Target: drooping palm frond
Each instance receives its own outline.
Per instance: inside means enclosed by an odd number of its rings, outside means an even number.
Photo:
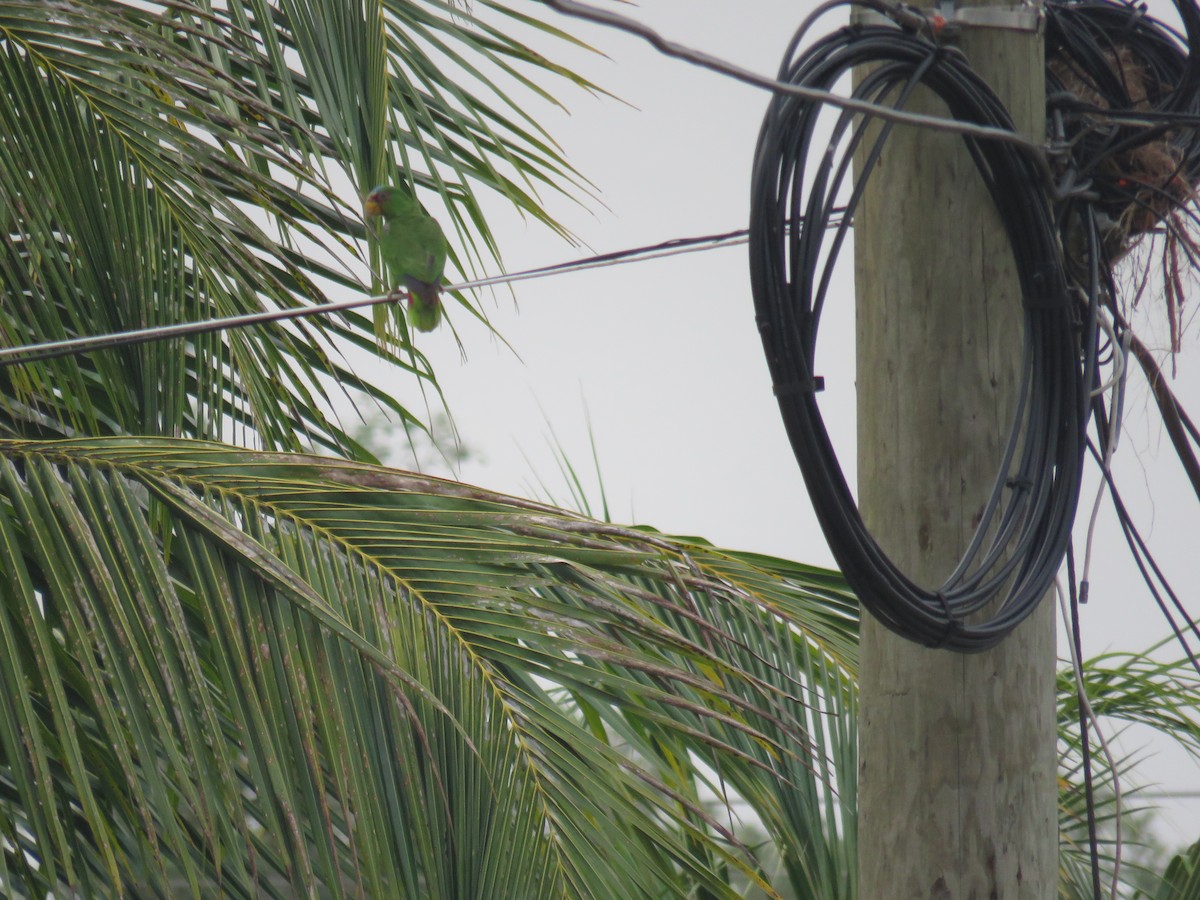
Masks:
[[[688,538],[689,556],[718,573],[728,568],[731,583],[754,587],[766,605],[699,605],[683,616],[663,607],[669,625],[703,640],[705,628],[728,631],[739,638],[718,648],[729,663],[787,697],[787,715],[750,717],[759,734],[784,745],[795,739],[782,725],[797,716],[806,732],[801,752],[779,757],[759,738],[702,718],[682,704],[663,710],[672,721],[666,729],[641,714],[638,706],[618,703],[607,713],[574,694],[558,695],[557,703],[591,721],[603,721],[626,753],[654,761],[678,791],[700,805],[707,798],[730,818],[730,827],[746,844],[763,847],[762,863],[770,883],[786,897],[819,900],[851,900],[856,896],[857,706],[858,608],[840,575],[826,570],[763,556],[719,550],[696,538]],[[567,485],[572,507],[590,518],[594,507],[609,515],[599,464],[594,454],[600,498],[593,504],[577,468],[558,445],[552,423],[547,422],[562,481]],[[739,748],[741,756],[715,755],[690,737],[695,729]],[[817,645],[790,633],[799,623],[825,636]],[[735,874],[730,882],[761,896]],[[545,482],[540,482],[540,494],[554,502]],[[738,692],[741,682],[733,681],[729,688]]]
[[[682,896],[697,887],[728,897],[747,884],[797,897],[854,898],[856,608],[838,576],[822,570],[605,523],[456,483],[348,462],[260,453],[182,441],[112,440],[0,444],[0,688],[14,701],[0,708],[0,883],[79,893],[278,895],[311,890],[391,896]],[[1091,697],[1108,718],[1156,722],[1193,747],[1196,731],[1178,668],[1133,656],[1096,660],[1084,670]],[[1090,879],[1072,684],[1065,674],[1060,689],[1063,897],[1089,896]],[[1111,866],[1111,794],[1102,762],[1095,763],[1104,864]],[[757,829],[769,836],[776,870],[739,837]]]
[[[536,218],[550,222],[535,198],[536,186],[566,189],[579,183],[550,140],[503,90],[528,92],[541,75],[560,83],[587,84],[520,43],[445,3],[239,0],[217,7],[200,3],[0,2],[0,342],[13,346],[304,305],[379,287],[362,261],[359,197],[363,189],[402,173],[436,189],[456,225],[462,254],[495,254],[495,243],[480,212],[477,190],[495,189]],[[154,343],[0,371],[0,434],[46,438],[87,434],[160,434],[225,439],[283,449],[325,448],[351,456],[363,452],[327,412],[329,392],[364,394],[418,426],[403,397],[422,381],[436,389],[431,367],[401,329],[384,345],[370,316],[347,314],[323,320]],[[410,376],[403,393],[364,382],[339,357],[346,344],[370,349]]]
[[[1200,719],[1196,705],[1197,687],[1187,660],[1161,661],[1150,656],[1160,647],[1154,647],[1143,653],[1107,653],[1091,659],[1083,665],[1083,687],[1095,714],[1109,733],[1131,725],[1148,726],[1200,759]],[[1066,900],[1083,900],[1094,896],[1090,840],[1079,718],[1078,688],[1070,669],[1059,672],[1058,699],[1060,796],[1060,896]],[[1115,759],[1117,770],[1114,774],[1097,745],[1092,734],[1093,803],[1101,882],[1107,896],[1117,857],[1116,828],[1117,798],[1113,782],[1115,774],[1121,785],[1121,813],[1127,820],[1152,811],[1153,805],[1139,795],[1145,779],[1139,774],[1141,759],[1136,753]],[[1119,896],[1133,896],[1135,879],[1156,876],[1133,861],[1135,847],[1129,847],[1131,829],[1127,822],[1122,835],[1123,860],[1119,874]]]
[[[1164,646],[1165,642],[1142,652],[1109,652],[1088,660],[1084,670],[1084,688],[1095,714],[1121,723],[1145,725],[1173,739],[1193,755],[1200,758],[1200,720],[1195,702],[1200,687],[1186,659],[1163,661],[1152,656]],[[1078,696],[1068,672],[1059,675],[1060,723],[1078,719]]]
[[[788,819],[788,794],[809,768],[824,769],[830,743],[812,727],[843,698],[820,699],[822,682],[843,686],[854,649],[844,588],[828,573],[608,525],[458,484],[358,464],[158,439],[0,444],[1,689],[14,700],[0,712],[0,882],[33,893],[278,895],[312,891],[380,896],[684,896],[696,886],[730,896],[728,870],[769,889],[720,816],[707,812],[691,778],[695,755],[775,819]]]
[[[1189,847],[1186,851],[1175,856],[1168,865],[1157,889],[1152,893],[1138,892],[1132,900],[1200,900],[1200,841]]]

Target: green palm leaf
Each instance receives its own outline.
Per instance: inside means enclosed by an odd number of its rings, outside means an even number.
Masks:
[[[1162,648],[1160,644],[1143,653],[1112,652],[1087,660],[1083,667],[1083,685],[1093,709],[1111,738],[1114,731],[1133,725],[1147,726],[1200,758],[1200,722],[1196,710],[1197,684],[1187,659],[1161,661],[1150,656]],[[1059,673],[1058,696],[1060,796],[1060,896],[1067,898],[1093,897],[1088,826],[1081,743],[1078,725],[1079,709],[1077,686],[1069,668]],[[1139,796],[1137,755],[1129,755],[1115,760],[1117,773],[1111,771],[1103,755],[1098,752],[1093,734],[1094,797],[1102,884],[1110,886],[1116,854],[1114,773],[1122,785],[1121,813],[1125,818],[1121,895],[1133,896],[1137,878],[1155,880],[1160,873],[1148,872],[1133,859],[1137,846],[1129,846],[1130,819],[1150,812],[1153,807]],[[1181,859],[1173,863],[1168,879],[1173,885],[1186,863]]]
[[[695,884],[728,895],[727,868],[762,884],[753,857],[698,800],[688,753],[707,759],[719,777],[785,819],[784,786],[825,758],[810,744],[814,697],[781,663],[803,657],[817,675],[843,684],[850,634],[841,589],[802,586],[802,570],[590,521],[547,507],[410,474],[310,457],[272,455],[185,442],[112,440],[2,445],[3,687],[21,702],[5,710],[0,730],[5,881],[44,891],[223,890],[235,895],[298,890],[390,896],[646,896],[687,894]],[[797,631],[782,620],[814,607],[826,608],[810,630]],[[780,785],[762,796],[762,773]]]
[[[1172,859],[1163,875],[1159,888],[1152,894],[1137,893],[1134,900],[1191,900],[1200,900],[1200,842],[1196,842],[1184,852],[1177,855]]]
[[[411,406],[437,387],[432,369],[396,317],[347,314],[0,369],[0,437],[0,462],[0,687],[11,701],[0,705],[0,886],[25,895],[506,897],[855,896],[857,608],[837,573],[609,524],[456,483],[321,457],[254,452],[180,437],[370,458],[328,411],[333,394],[372,399],[409,427],[425,427]],[[436,0],[231,0],[227,4],[0,1],[0,342],[9,346],[309,304],[380,289],[363,251],[358,192],[402,172],[442,206],[463,272],[498,255],[476,192],[490,189],[552,228],[539,193],[586,189],[528,110],[528,98],[554,102],[541,81],[593,87],[502,31],[501,24],[573,44],[571,37],[503,3],[479,0],[480,12]],[[1100,715],[1150,725],[1197,749],[1194,690],[1173,667],[1133,657],[1093,660],[1084,673]],[[1060,683],[1063,896],[1090,892],[1073,685]],[[410,377],[387,389],[356,376],[341,353],[367,350]],[[1158,896],[1195,896],[1195,850],[1173,861]],[[1112,812],[1103,767],[1098,774],[1102,828]]]
[[[535,199],[537,185],[562,190],[580,185],[551,142],[503,88],[528,91],[536,73],[587,87],[583,80],[443,2],[233,2],[218,10],[206,4],[0,2],[0,216],[1,341],[12,346],[301,306],[383,287],[363,265],[359,192],[402,171],[437,191],[458,233],[461,255],[494,255],[495,243],[480,213],[476,190],[489,187],[554,228]],[[289,450],[320,448],[351,456],[365,453],[325,411],[332,393],[367,396],[403,420],[422,426],[409,404],[423,402],[420,382],[437,390],[431,367],[399,324],[348,315],[142,345],[0,372],[0,434],[50,437],[84,434],[158,434],[238,441]],[[356,376],[340,357],[345,346],[366,348],[412,376],[409,391],[386,390]]]

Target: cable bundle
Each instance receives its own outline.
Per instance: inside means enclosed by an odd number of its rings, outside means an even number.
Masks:
[[[1194,126],[1200,113],[1200,63],[1191,50],[1200,40],[1200,12],[1192,0],[1175,2],[1186,33],[1181,39],[1163,23],[1147,15],[1144,7],[1116,0],[1051,0],[1046,6],[1047,108],[1053,131],[1055,115],[1060,118],[1074,168],[1096,196],[1091,202],[1101,217],[1107,253],[1114,260],[1128,250],[1132,243],[1190,200],[1200,176],[1200,139]]]
[[[831,284],[833,268],[868,178],[892,127],[880,122],[868,139],[860,114],[840,112],[825,152],[812,152],[821,104],[778,93],[769,107],[757,144],[752,179],[750,234],[751,281],[759,327],[782,416],[819,521],[838,564],[865,607],[894,632],[923,644],[967,653],[997,645],[1035,608],[1049,588],[1067,548],[1078,498],[1096,341],[1095,311],[1073,301],[1052,214],[1036,160],[1016,144],[963,136],[967,147],[1005,225],[1024,297],[1024,363],[1016,414],[1003,459],[981,521],[959,565],[940,586],[931,589],[914,583],[887,557],[865,527],[828,436],[817,401],[820,384],[813,366],[821,313]],[[796,52],[807,23],[792,41],[778,80],[828,91],[855,67],[871,66],[854,91],[855,98],[901,108],[918,84],[938,95],[955,119],[1012,131],[1012,121],[1001,103],[960,54],[920,36],[887,26],[851,26],[821,39],[803,53]],[[841,193],[848,196],[844,221],[827,236],[826,227]],[[851,156],[858,152],[864,164],[851,182]]]

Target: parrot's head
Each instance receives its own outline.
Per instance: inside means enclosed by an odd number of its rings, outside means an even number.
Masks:
[[[381,185],[371,190],[364,200],[363,210],[366,217],[389,216],[402,215],[412,203],[410,195],[402,189],[391,185]]]
[[[364,198],[363,209],[365,217],[374,217],[382,215],[385,204],[390,195],[392,189],[387,186],[381,186],[375,188]]]

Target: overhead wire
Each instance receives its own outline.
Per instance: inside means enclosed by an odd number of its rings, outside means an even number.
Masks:
[[[1036,155],[1044,154],[1045,146],[1010,128],[916,113],[839,94],[827,88],[818,88],[764,76],[709,54],[667,39],[645,24],[607,9],[602,9],[572,0],[542,0],[543,4],[561,13],[618,29],[642,38],[662,53],[776,94],[828,105],[867,115],[896,124],[905,124],[978,138],[1015,144]],[[914,24],[925,21],[920,13],[902,4],[883,0],[855,0],[859,5],[872,8],[883,14],[901,17]],[[828,8],[843,4],[845,0],[834,0],[818,7],[805,22],[811,22]]]
[[[1056,580],[1054,586],[1064,624],[1069,636],[1067,641],[1080,714],[1081,723],[1089,723],[1105,758],[1114,794],[1114,837],[1109,900],[1118,900],[1119,895],[1123,840],[1122,827],[1122,791],[1117,764],[1086,690],[1081,661],[1081,639],[1079,626],[1078,599],[1072,588],[1070,603],[1060,581]],[[1081,725],[1081,745],[1087,771],[1085,775],[1093,877],[1094,885],[1099,885],[1098,846],[1096,831],[1092,777],[1090,770],[1089,736],[1086,726]]]
[[[1132,331],[1116,309],[1111,304],[1109,308],[1114,319],[1130,336],[1130,351],[1142,370],[1158,408],[1164,428],[1196,496],[1200,501],[1200,460],[1195,449],[1200,447],[1200,431],[1167,383],[1166,378],[1150,350]]]
[[[1200,643],[1200,625],[1187,609],[1165,575],[1129,513],[1111,472],[1106,472],[1104,476],[1117,519],[1134,561],[1145,584],[1192,668],[1200,677],[1200,647],[1192,646],[1192,638]],[[1103,454],[1090,439],[1087,448],[1098,464],[1103,460]]]
[[[1122,846],[1122,802],[1119,775],[1100,722],[1091,704],[1082,671],[1082,645],[1080,603],[1087,603],[1090,584],[1090,570],[1095,537],[1095,530],[1122,427],[1131,333],[1128,329],[1119,329],[1108,313],[1100,309],[1099,323],[1111,350],[1111,375],[1090,392],[1098,428],[1107,419],[1102,438],[1103,452],[1099,459],[1101,475],[1085,533],[1082,571],[1076,575],[1073,544],[1068,546],[1066,561],[1068,590],[1064,593],[1060,577],[1055,580],[1055,588],[1066,631],[1079,710],[1078,717],[1092,880],[1094,897],[1101,898],[1100,860],[1091,743],[1094,734],[1106,760],[1114,790],[1114,845],[1110,900],[1117,900]],[[1103,400],[1106,392],[1110,397],[1106,411]],[[1093,283],[1092,290],[1099,290],[1100,286]]]
[[[1079,701],[1077,719],[1080,737],[1080,752],[1084,783],[1085,807],[1093,896],[1097,900],[1101,897],[1101,882],[1098,825],[1096,813],[1095,790],[1088,711],[1081,699],[1086,696],[1086,688],[1082,676],[1081,667],[1072,666],[1072,675]],[[1078,594],[1076,586],[1073,545],[1069,545],[1067,556],[1067,574],[1071,604],[1070,609],[1071,615],[1068,637],[1074,648],[1074,658],[1082,658],[1082,640],[1080,624]],[[1061,601],[1062,593],[1061,585],[1056,581],[1056,592]]]
[[[290,320],[324,315],[395,302],[403,299],[403,292],[390,293],[329,302],[165,325],[0,348],[0,368],[20,364],[161,340],[166,340]],[[748,242],[748,229],[743,228],[715,234],[667,240],[637,247],[597,254],[571,261],[447,285],[442,290],[450,293],[512,283],[555,275],[740,245]],[[840,211],[836,211],[828,227],[840,225]]]
[[[1129,350],[1132,333],[1126,328],[1119,337],[1108,314],[1101,314],[1100,321],[1103,329],[1109,336],[1113,349],[1112,376],[1092,392],[1097,399],[1110,390],[1112,398],[1109,404],[1107,428],[1100,464],[1102,476],[1110,474],[1112,462],[1120,436],[1123,420],[1125,393],[1127,383]],[[1090,587],[1090,572],[1095,531],[1107,485],[1106,479],[1102,477],[1098,486],[1086,529],[1084,558],[1079,580],[1080,602],[1086,603]]]
[[[1106,409],[1099,397],[1093,399],[1096,440],[1088,440],[1088,451],[1096,462],[1132,559],[1173,636],[1194,671],[1200,676],[1200,625],[1183,603],[1163,571],[1133,520],[1115,481],[1111,466],[1113,448],[1108,445],[1119,433],[1112,420],[1123,416],[1124,392],[1122,387]],[[1141,364],[1162,412],[1164,424],[1173,440],[1197,439],[1194,426],[1173,394],[1166,388],[1164,377],[1150,354],[1111,302],[1116,288],[1109,273],[1109,284],[1105,291],[1109,299],[1108,308],[1125,357],[1126,379],[1130,355]],[[1177,443],[1176,450],[1186,469],[1188,461],[1196,459],[1183,451],[1190,449]],[[1080,584],[1081,602],[1086,602],[1090,582],[1086,577]]]

